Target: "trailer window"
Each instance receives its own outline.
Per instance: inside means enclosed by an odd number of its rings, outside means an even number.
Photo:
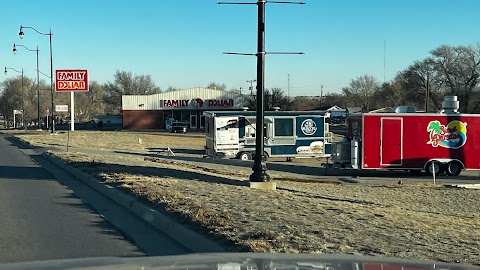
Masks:
[[[212,137],[214,133],[215,135],[214,128],[214,118],[212,117],[213,118],[208,118],[207,122],[207,126],[208,134],[212,135]]]
[[[294,119],[292,118],[282,119],[278,119],[278,118],[273,121],[275,121],[274,136],[293,136],[294,134]]]
[[[250,124],[245,126],[245,137],[255,137],[255,128],[254,124]]]

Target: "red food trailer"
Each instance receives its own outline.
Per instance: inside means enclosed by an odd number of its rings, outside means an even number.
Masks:
[[[418,172],[424,170],[428,173],[440,173],[444,172],[450,175],[459,175],[462,169],[469,170],[480,170],[480,115],[474,114],[461,114],[454,111],[439,113],[366,113],[351,115],[347,118],[348,136],[343,141],[333,145],[332,157],[334,164],[351,167],[357,169],[374,169],[407,170]]]

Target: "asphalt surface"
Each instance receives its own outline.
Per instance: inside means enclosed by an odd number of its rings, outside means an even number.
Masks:
[[[277,174],[285,178],[302,178],[314,181],[335,181],[347,184],[363,184],[370,185],[395,184],[401,181],[404,183],[433,183],[432,177],[424,173],[417,174],[413,174],[407,171],[371,170],[361,170],[334,168],[328,168],[321,165],[327,161],[312,159],[292,159],[291,163],[281,158],[270,158],[267,162],[268,172]],[[88,154],[105,155],[115,155],[136,156],[167,159],[213,169],[217,169],[241,171],[251,173],[252,171],[253,161],[244,161],[236,159],[223,159],[207,158],[203,157],[203,151],[199,150],[185,149],[172,149],[176,156],[170,156],[162,149],[150,149],[147,153],[121,150],[106,150],[75,148],[70,148],[75,152]],[[480,171],[474,170],[469,171],[462,171],[459,176],[448,176],[444,174],[436,176],[436,184],[447,185],[470,184],[480,184]]]
[[[122,257],[141,256],[145,254],[139,248],[126,239],[107,222],[79,199],[72,191],[61,184],[50,174],[6,139],[4,135],[0,135],[0,263],[54,259],[98,257],[111,256]]]

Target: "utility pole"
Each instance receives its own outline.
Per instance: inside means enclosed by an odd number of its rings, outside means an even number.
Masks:
[[[288,74],[288,79],[287,92],[287,96],[289,100],[290,97],[290,74]]]
[[[427,70],[426,81],[427,79],[426,84],[426,89],[425,106],[425,113],[428,113],[429,96],[430,88],[430,72],[431,71]]]
[[[384,61],[383,65],[384,63],[383,72],[383,81],[384,85],[385,83],[386,78],[385,80],[386,73],[385,70],[386,72],[386,40],[384,40]]]
[[[320,101],[320,110],[323,104],[322,103],[323,99],[322,101],[323,97],[323,85],[321,85]]]
[[[250,80],[248,80],[245,82],[250,83],[250,87],[249,88],[251,97],[252,95],[253,97],[253,83],[257,81],[254,79]]]
[[[250,182],[270,182],[270,176],[266,173],[267,169],[265,161],[264,142],[264,90],[265,56],[267,53],[265,50],[265,8],[267,1],[265,0],[259,0],[256,2],[220,2],[217,4],[240,4],[244,5],[247,4],[257,5],[258,9],[258,22],[257,45],[257,53],[254,54],[250,53],[223,53],[226,54],[257,56],[257,91],[256,100],[257,104],[256,113],[256,145],[255,150],[254,163],[252,168],[253,172],[249,178]],[[286,4],[304,4],[306,3],[300,2],[276,1],[272,1],[269,3]],[[268,52],[268,54],[304,54],[301,52]]]

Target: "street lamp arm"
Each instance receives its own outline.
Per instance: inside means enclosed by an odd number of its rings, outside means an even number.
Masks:
[[[240,5],[247,5],[254,4],[254,5],[258,3],[254,2],[217,2],[216,4],[222,5],[225,4]]]
[[[35,68],[36,71],[50,79],[51,77],[44,73],[36,69]]]
[[[39,50],[37,49],[29,49],[29,48],[25,46],[20,44],[16,44],[14,43],[13,49],[14,53],[16,51],[16,47],[19,46],[25,48],[26,50],[31,51],[39,52]]]
[[[21,71],[19,71],[13,68],[7,67],[5,67],[5,72],[4,70],[5,74],[7,74],[7,70],[12,70],[18,73],[24,73]]]
[[[283,1],[273,1],[263,0],[259,0],[256,2],[217,2],[217,4],[221,5],[225,4],[240,5],[248,5],[252,4],[255,5],[265,3],[285,4],[296,4],[303,5],[306,3],[302,2]]]
[[[236,55],[251,56],[255,56],[258,54],[252,53],[243,53],[227,52],[223,52],[223,54],[232,55]]]
[[[304,2],[297,2],[293,1],[295,2],[289,1],[264,1],[267,3],[283,4],[296,4],[303,5],[306,3]]]
[[[27,26],[21,26],[23,25],[20,26],[20,30],[19,34],[21,38],[24,34],[22,30],[25,29],[31,29],[38,33],[38,34],[51,36],[52,34],[51,32],[47,33],[43,33],[39,31],[33,27]]]

